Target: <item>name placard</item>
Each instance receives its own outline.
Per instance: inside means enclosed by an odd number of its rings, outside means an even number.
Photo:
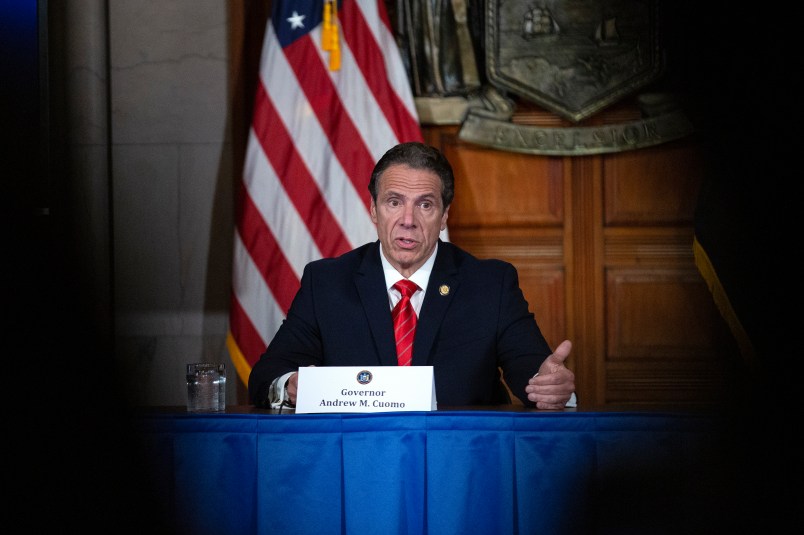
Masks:
[[[324,367],[304,367],[299,369],[296,413],[382,412],[407,411],[436,411],[437,405],[433,370],[433,366],[400,366],[348,367],[326,366]]]

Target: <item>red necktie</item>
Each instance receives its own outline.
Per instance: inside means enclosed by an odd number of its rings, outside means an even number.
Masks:
[[[414,337],[417,320],[416,314],[410,298],[419,288],[414,282],[404,279],[395,283],[393,287],[399,291],[402,295],[401,299],[394,308],[392,313],[398,360],[399,366],[406,366],[411,364]]]

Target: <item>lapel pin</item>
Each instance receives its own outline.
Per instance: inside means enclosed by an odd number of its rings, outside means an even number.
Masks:
[[[441,296],[446,296],[448,295],[450,291],[450,287],[448,285],[444,284],[439,287],[439,292]]]

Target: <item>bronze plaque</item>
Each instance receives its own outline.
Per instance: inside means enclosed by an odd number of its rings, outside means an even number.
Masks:
[[[663,63],[658,34],[658,1],[647,0],[488,0],[486,15],[486,58],[489,81],[498,88],[519,95],[576,123],[653,81],[662,73]]]

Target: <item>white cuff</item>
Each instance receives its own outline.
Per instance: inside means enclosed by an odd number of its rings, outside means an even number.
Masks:
[[[291,405],[289,399],[286,398],[286,384],[291,375],[297,372],[289,372],[274,380],[271,385],[269,391],[270,408],[277,409],[281,408],[283,406],[287,406]]]

